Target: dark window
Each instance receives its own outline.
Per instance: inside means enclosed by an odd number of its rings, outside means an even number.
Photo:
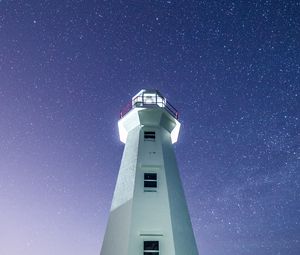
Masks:
[[[157,188],[157,173],[144,173],[144,188]]]
[[[159,249],[159,241],[144,241],[144,251],[158,251]]]
[[[144,131],[144,140],[147,141],[155,141],[155,132],[153,131]]]
[[[144,252],[144,255],[159,255],[159,252]]]
[[[155,173],[144,173],[144,179],[147,180],[157,180],[157,174]]]
[[[155,181],[144,181],[144,187],[147,188],[157,188],[157,182]]]

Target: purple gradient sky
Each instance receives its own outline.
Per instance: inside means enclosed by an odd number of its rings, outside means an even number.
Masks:
[[[200,255],[298,255],[300,251],[300,199],[299,138],[300,14],[298,1],[71,1],[15,1],[1,0],[0,6],[0,255],[99,254],[104,233],[123,148],[118,137],[117,125],[119,110],[142,88],[158,88],[179,111],[182,130],[175,148]]]

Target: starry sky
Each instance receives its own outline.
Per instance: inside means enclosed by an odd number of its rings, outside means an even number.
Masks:
[[[124,145],[119,141],[117,125],[120,110],[142,88],[157,88],[179,111],[182,128],[175,149],[197,243],[200,255],[298,255],[300,251],[300,152],[299,148],[300,20],[300,4],[295,1],[270,0],[232,1],[172,1],[141,0],[129,1],[0,0],[0,255],[99,254]]]

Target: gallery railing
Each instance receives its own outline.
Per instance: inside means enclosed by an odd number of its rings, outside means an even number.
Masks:
[[[142,107],[145,108],[159,107],[163,108],[172,116],[177,119],[178,119],[179,115],[178,112],[175,107],[170,104],[169,102],[162,98],[157,96],[149,99],[149,98],[142,96],[138,96],[135,98],[124,107],[120,112],[120,119],[124,117],[131,109],[136,108]]]

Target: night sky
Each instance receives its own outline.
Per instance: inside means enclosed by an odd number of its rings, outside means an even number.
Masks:
[[[117,125],[120,110],[143,88],[157,88],[178,110],[182,128],[175,149],[183,184],[200,255],[300,255],[300,137],[299,133],[300,55],[300,4],[295,1],[154,1],[57,1],[24,1],[0,0],[0,255],[53,255],[62,254],[83,255],[99,255],[124,145],[119,141]]]

